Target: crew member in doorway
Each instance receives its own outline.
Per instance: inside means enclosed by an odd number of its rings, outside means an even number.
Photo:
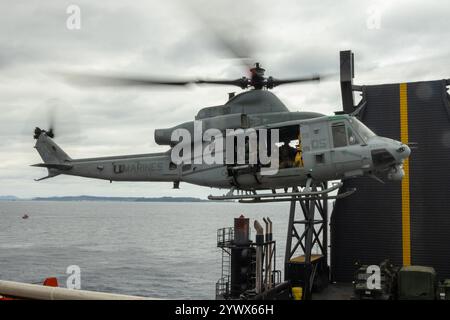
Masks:
[[[304,166],[302,154],[302,146],[300,133],[298,133],[298,141],[297,150],[295,156],[294,165],[298,167],[302,167]]]
[[[291,147],[290,144],[289,146],[290,141],[289,139],[285,139],[282,146],[281,146],[279,150],[280,164],[280,169],[293,167],[296,153],[296,149]]]

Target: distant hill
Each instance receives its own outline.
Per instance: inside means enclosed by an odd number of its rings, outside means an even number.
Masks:
[[[0,201],[4,201],[19,200],[19,198],[15,196],[7,195],[3,195],[5,196],[0,196]]]
[[[39,201],[104,201],[137,202],[205,202],[210,201],[198,198],[190,197],[156,197],[152,198],[140,197],[112,197],[90,196],[83,195],[79,196],[71,196],[49,197],[39,197],[33,198],[30,200]]]

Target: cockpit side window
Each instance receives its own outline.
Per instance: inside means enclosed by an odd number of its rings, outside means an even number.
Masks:
[[[358,137],[354,132],[350,126],[347,126],[347,136],[349,145],[357,145],[361,143],[359,138]]]
[[[366,126],[358,120],[356,118],[353,118],[349,119],[350,123],[354,130],[355,131],[358,133],[364,142],[368,142],[366,141],[373,136],[375,136],[375,133],[372,131]]]
[[[332,126],[333,144],[335,148],[347,146],[347,138],[346,127],[344,123],[333,123]]]

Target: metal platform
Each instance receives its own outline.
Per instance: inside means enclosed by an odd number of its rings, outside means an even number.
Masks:
[[[289,263],[305,263],[306,259],[305,255],[303,255],[290,259]],[[311,258],[311,262],[313,263],[317,261],[322,258],[323,258],[323,255],[313,254],[312,253],[310,260]]]

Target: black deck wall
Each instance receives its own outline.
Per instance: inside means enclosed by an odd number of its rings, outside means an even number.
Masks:
[[[408,120],[409,142],[417,142],[417,149],[413,149],[410,159],[410,206],[411,264],[433,266],[441,277],[450,278],[450,122],[448,100],[444,81],[408,83]],[[331,269],[333,281],[349,281],[353,280],[354,262],[359,261],[366,264],[378,264],[387,257],[397,265],[402,265],[402,201],[401,182],[387,182],[383,185],[370,178],[361,178],[344,181],[344,188],[357,187],[357,192],[349,197],[337,201],[331,217]],[[362,120],[379,135],[400,140],[400,103],[399,84],[366,86],[364,97],[367,104],[361,116]]]

